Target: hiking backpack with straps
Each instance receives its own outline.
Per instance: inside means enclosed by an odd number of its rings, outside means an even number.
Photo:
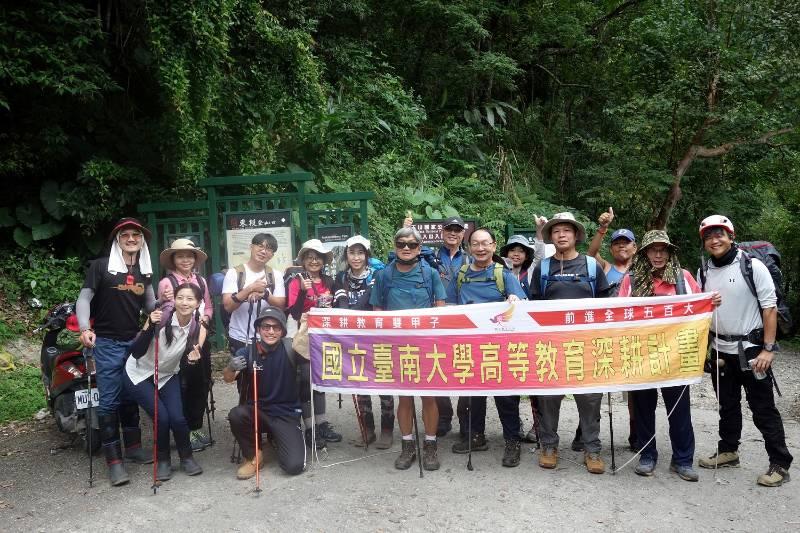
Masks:
[[[396,261],[392,259],[382,272],[382,301],[385,306],[388,302],[388,297],[390,289],[394,286],[393,283],[394,274],[396,271]],[[425,288],[429,297],[431,307],[434,303],[434,297],[432,275],[433,277],[433,270],[427,262],[419,261],[423,280],[421,284],[417,284],[416,288]]]
[[[237,292],[242,290],[244,287],[246,273],[244,264],[240,264],[235,267],[237,286]],[[265,274],[267,287],[271,293],[275,291],[275,281],[272,267],[265,265]],[[231,313],[225,310],[224,305],[220,304],[219,309],[220,317],[226,332],[229,328]],[[224,281],[224,274],[221,280],[214,280],[210,287],[214,288],[218,287],[219,293],[215,294],[215,289],[210,294],[213,296],[221,296],[222,292],[222,285]],[[211,276],[219,278],[218,273]],[[200,289],[204,289],[202,285]]]
[[[580,282],[589,283],[592,291],[592,296],[596,297],[596,285],[598,264],[595,258],[591,256],[586,256],[587,275],[575,276],[568,280],[563,279],[559,276],[550,276],[549,271],[550,271],[551,257],[544,258],[540,264],[540,296],[544,299],[547,286],[549,281],[574,282]],[[595,273],[592,275],[588,273],[593,272]]]
[[[497,288],[500,293],[504,298],[508,296],[506,292],[505,283],[503,273],[505,269],[503,265],[495,262],[493,265],[492,275],[484,278],[468,278],[466,275],[470,265],[465,263],[459,270],[457,276],[457,288],[460,293],[460,291],[463,283],[494,281]]]
[[[791,334],[792,324],[792,318],[783,289],[784,279],[780,267],[781,255],[773,245],[766,241],[749,241],[736,244],[741,251],[743,259],[739,261],[742,274],[749,289],[758,304],[760,312],[762,310],[758,296],[753,274],[752,259],[758,259],[767,267],[774,284],[777,300],[777,318],[778,332],[785,336]],[[701,289],[705,292],[706,273],[708,266],[708,262],[704,261],[700,270],[700,281]]]

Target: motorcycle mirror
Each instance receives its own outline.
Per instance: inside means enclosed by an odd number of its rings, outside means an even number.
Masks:
[[[34,298],[29,299],[28,303],[31,308],[41,309],[43,306],[39,299],[34,297]]]

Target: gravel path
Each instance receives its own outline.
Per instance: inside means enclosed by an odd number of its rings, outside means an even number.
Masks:
[[[263,492],[256,497],[253,481],[237,481],[229,458],[233,442],[224,417],[235,401],[235,388],[218,382],[216,390],[218,412],[213,427],[217,445],[195,456],[206,471],[194,479],[179,472],[154,495],[150,489],[151,466],[130,466],[132,482],[123,488],[109,487],[101,458],[95,458],[96,483],[89,489],[87,459],[56,430],[52,418],[0,427],[0,529],[7,531],[72,531],[76,530],[133,531],[341,531],[485,531],[593,530],[610,531],[788,531],[800,529],[800,479],[775,490],[756,486],[755,479],[768,465],[759,432],[746,420],[741,450],[742,468],[714,471],[700,470],[700,483],[686,483],[668,472],[669,445],[663,408],[658,413],[658,439],[661,458],[654,478],[640,478],[633,473],[634,462],[615,475],[591,476],[580,463],[580,455],[562,447],[559,467],[552,472],[539,469],[532,446],[524,446],[522,465],[508,470],[500,465],[504,445],[496,412],[490,405],[487,426],[491,449],[473,455],[474,472],[465,470],[466,457],[448,451],[456,439],[452,434],[440,440],[441,470],[420,477],[417,469],[401,472],[392,468],[399,446],[381,455],[371,448],[368,456],[347,441],[357,436],[352,403],[348,397],[339,411],[334,395],[329,395],[329,416],[346,440],[329,446],[328,451],[302,475],[290,478],[280,471],[270,450],[263,476]],[[789,448],[799,455],[800,354],[783,354],[778,374],[784,396],[777,401],[785,420]],[[709,378],[691,390],[698,456],[713,451],[716,441],[717,414]],[[614,421],[618,467],[633,456],[623,446],[627,433],[627,413],[620,394],[615,394]],[[566,442],[578,421],[574,403],[566,400],[562,412],[561,438]],[[607,408],[604,404],[602,437],[606,463],[610,464]],[[526,425],[530,425],[530,410],[521,408]]]

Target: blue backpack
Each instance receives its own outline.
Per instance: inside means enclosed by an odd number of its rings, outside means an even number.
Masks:
[[[393,287],[393,276],[396,271],[395,261],[393,258],[383,270],[382,279],[382,300],[385,306],[388,301],[389,290]],[[426,261],[418,261],[422,272],[423,283],[417,285],[417,288],[425,287],[432,307],[434,303],[433,283],[432,280],[433,273],[432,269]]]
[[[591,287],[593,297],[596,297],[596,284],[598,264],[595,258],[590,256],[585,256],[587,265],[587,275],[571,277],[570,281],[575,282],[588,282]],[[553,281],[557,281],[566,282],[560,275],[549,276],[551,258],[549,257],[542,260],[540,264],[540,296],[544,298],[548,282]],[[594,272],[594,275],[589,275],[588,272]]]

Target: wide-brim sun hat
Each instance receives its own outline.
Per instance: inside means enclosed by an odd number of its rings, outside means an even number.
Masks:
[[[310,251],[314,251],[323,256],[325,264],[329,264],[333,259],[333,252],[326,250],[322,242],[318,239],[312,239],[305,242],[302,246],[297,255],[296,260],[298,264],[302,265],[303,256]]]
[[[569,212],[555,213],[552,218],[543,226],[542,231],[543,240],[547,244],[553,244],[551,237],[551,230],[554,225],[566,223],[571,224],[576,230],[576,244],[584,242],[586,238],[586,233],[585,228],[581,223],[577,221],[572,213]]]
[[[278,308],[273,306],[269,306],[262,310],[254,322],[255,329],[258,329],[262,321],[268,318],[272,318],[279,322],[283,329],[284,336],[287,332],[286,317],[285,312]]]
[[[520,235],[512,235],[504,246],[500,250],[500,257],[506,257],[511,249],[516,246],[521,246],[532,254],[535,252],[535,248],[530,243],[527,237]]]
[[[676,251],[678,248],[675,244],[671,242],[666,231],[662,230],[651,230],[646,233],[642,239],[639,253],[645,254],[648,247],[654,244],[666,244],[672,251]]]
[[[160,253],[159,260],[161,267],[166,270],[171,270],[175,268],[174,263],[174,254],[179,251],[190,251],[194,253],[195,259],[195,267],[198,267],[204,263],[208,258],[207,254],[197,247],[194,244],[190,239],[184,238],[179,238],[174,241],[171,246]]]
[[[138,219],[131,217],[125,217],[118,220],[115,224],[108,237],[109,242],[110,241],[114,240],[116,236],[121,230],[129,227],[137,229],[142,232],[146,241],[150,241],[151,237],[151,233],[149,229],[144,226]]]

